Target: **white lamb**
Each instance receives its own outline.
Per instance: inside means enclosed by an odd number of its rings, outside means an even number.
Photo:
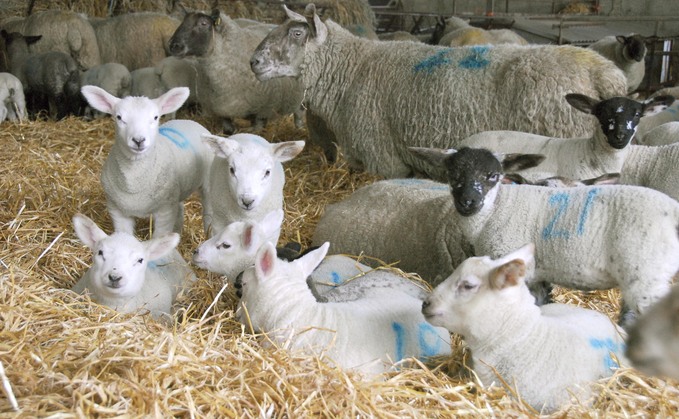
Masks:
[[[632,146],[620,172],[620,178],[619,183],[627,185],[635,185],[650,188],[663,193],[679,201],[679,173],[676,168],[679,167],[679,143],[662,146],[642,146],[640,145]]]
[[[0,123],[6,119],[13,122],[17,121],[22,122],[26,117],[26,103],[22,83],[18,78],[10,73],[3,73],[0,73]]]
[[[461,334],[471,350],[474,370],[483,385],[502,383],[541,413],[547,413],[557,409],[574,395],[581,403],[589,399],[594,381],[611,375],[621,362],[626,363],[624,356],[624,332],[615,326],[608,317],[595,311],[564,304],[549,304],[537,307],[526,285],[526,272],[534,262],[534,245],[528,244],[521,248],[494,260],[487,256],[473,257],[464,261],[423,303],[422,311],[426,319],[434,326],[444,327],[452,332]]]
[[[206,222],[206,228],[212,227],[213,233],[221,231],[229,224],[235,221],[259,221],[270,212],[283,207],[283,188],[285,180],[285,174],[281,163],[289,161],[302,151],[305,141],[294,141],[271,144],[261,137],[256,135],[243,133],[234,135],[227,138],[206,134],[202,136],[205,141],[212,149],[216,157],[209,170],[209,193],[205,199],[213,212]]]
[[[626,354],[634,367],[647,374],[661,376],[679,380],[679,335],[677,327],[679,323],[679,286],[674,286],[671,292],[660,300],[643,315],[629,331]]]
[[[257,48],[251,60],[251,68],[260,80],[295,77],[303,84],[307,108],[334,134],[340,148],[352,166],[388,177],[406,177],[415,172],[427,172],[430,168],[406,150],[408,146],[447,147],[477,132],[492,130],[513,130],[557,137],[589,136],[594,126],[587,116],[573,109],[565,101],[566,93],[576,92],[598,98],[626,95],[627,83],[623,74],[614,64],[593,51],[571,46],[523,46],[509,45],[448,48],[411,42],[390,42],[372,41],[354,36],[329,19],[323,23],[315,11],[308,18],[286,9],[288,20],[270,33]]]
[[[188,88],[175,88],[156,99],[137,97],[118,98],[95,86],[84,86],[81,91],[91,106],[99,111],[112,115],[116,124],[116,138],[102,170],[101,179],[107,201],[107,206],[116,231],[134,233],[135,217],[147,217],[153,214],[154,234],[164,234],[171,231],[180,232],[183,224],[183,201],[193,192],[200,189],[204,198],[207,172],[213,156],[210,150],[201,139],[201,135],[209,134],[208,130],[196,122],[185,120],[172,120],[159,127],[160,116],[176,111],[189,95]],[[204,201],[203,206],[204,218],[209,218],[209,210]]]
[[[242,296],[237,313],[242,323],[257,331],[265,333],[276,343],[294,349],[304,350],[314,354],[325,355],[341,368],[358,370],[367,375],[379,374],[390,369],[394,363],[408,357],[427,357],[450,354],[450,335],[445,329],[432,327],[425,321],[421,311],[421,300],[399,291],[385,289],[381,292],[355,301],[332,303],[319,303],[312,294],[305,280],[327,255],[328,243],[292,262],[277,260],[275,247],[268,242],[257,253],[254,265],[242,275]]]
[[[179,292],[192,283],[196,278],[189,266],[175,249],[179,241],[179,235],[175,233],[141,242],[132,235],[120,231],[109,236],[89,218],[81,214],[76,214],[73,218],[73,224],[76,234],[83,243],[92,250],[93,258],[92,265],[78,282],[73,286],[72,290],[79,293],[90,292],[93,301],[124,313],[132,313],[142,309],[150,311],[153,317],[159,318],[166,314],[171,314],[171,308]]]
[[[644,59],[646,55],[647,50],[644,37],[638,34],[632,34],[628,36],[607,36],[591,44],[588,48],[592,49],[613,62],[622,70],[628,81],[628,93],[634,92],[644,79],[646,63]]]
[[[581,94],[566,94],[567,101],[575,108],[596,118],[597,124],[592,135],[579,138],[554,138],[513,131],[487,131],[476,134],[458,143],[462,147],[475,147],[486,148],[497,153],[538,153],[545,156],[545,160],[535,167],[520,171],[521,174],[530,180],[553,176],[561,176],[573,179],[583,179],[596,177],[608,173],[620,172],[630,147],[627,147],[634,135],[641,116],[660,111],[673,102],[674,98],[670,96],[661,96],[641,102],[625,97],[616,97],[600,101]]]
[[[464,148],[459,150],[432,150],[431,161],[447,168],[449,184],[458,215],[456,219],[464,236],[472,245],[476,255],[502,255],[528,242],[536,243],[536,280],[584,290],[620,288],[624,304],[620,321],[623,326],[631,325],[636,317],[669,291],[672,279],[679,269],[679,203],[666,195],[647,188],[619,185],[597,187],[553,188],[525,185],[501,185],[503,172],[500,162],[489,150]]]

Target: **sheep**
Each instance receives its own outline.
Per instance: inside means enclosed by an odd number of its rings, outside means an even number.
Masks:
[[[299,78],[304,86],[306,107],[327,124],[352,167],[392,178],[406,177],[415,172],[427,173],[431,168],[407,151],[406,146],[451,146],[450,141],[461,140],[477,132],[495,129],[508,129],[558,137],[587,136],[593,127],[587,117],[567,107],[564,96],[573,91],[599,98],[625,95],[626,81],[621,71],[595,52],[571,46],[512,46],[448,48],[420,44],[371,41],[355,37],[330,20],[323,23],[314,11],[310,20],[286,9],[288,21],[272,31],[257,48],[251,60],[251,68],[260,81],[286,76]]]
[[[463,20],[454,16],[450,16],[446,21],[446,29],[443,36],[439,39],[438,44],[443,46],[452,47],[457,47],[479,45],[499,45],[506,44],[527,45],[528,43],[525,39],[510,29],[491,29],[487,30],[482,28],[472,26]]]
[[[26,105],[22,83],[18,78],[10,73],[0,73],[0,109],[4,109],[0,115],[0,122],[8,119],[13,122],[17,121],[22,122],[26,117]]]
[[[78,65],[79,69],[86,70],[105,62],[101,58],[96,35],[92,26],[85,15],[70,11],[60,10],[46,10],[32,14],[25,19],[19,31],[25,36],[43,36],[38,42],[31,44],[29,49],[31,53],[44,53],[52,51],[59,51],[72,57]]]
[[[3,30],[0,33],[5,41],[11,68],[11,73],[21,80],[24,90],[27,95],[37,96],[42,95],[47,98],[50,116],[54,118],[64,117],[67,112],[67,104],[63,101],[64,87],[72,74],[78,72],[78,67],[75,61],[67,54],[57,51],[52,51],[41,53],[29,53],[29,46],[39,41],[42,36],[24,36],[17,32],[9,33]]]
[[[643,145],[650,145],[654,146],[669,145],[679,142],[679,120],[674,122],[668,122],[660,125],[652,129],[645,134],[643,141]]]
[[[261,137],[253,134],[241,133],[227,138],[208,134],[201,135],[216,156],[209,170],[209,193],[205,198],[212,211],[211,217],[206,220],[206,226],[211,227],[213,232],[221,231],[229,224],[235,221],[259,221],[272,210],[283,207],[283,190],[285,175],[282,164],[298,155],[304,147],[304,141],[293,141],[271,144]],[[275,238],[281,233],[277,231]]]
[[[503,172],[501,164],[493,153],[485,149],[462,148],[458,150],[430,150],[430,163],[446,168],[457,214],[455,218],[465,239],[469,241],[477,255],[498,256],[529,241],[535,243],[537,264],[535,282],[546,282],[577,289],[592,290],[619,287],[624,299],[619,324],[627,328],[658,299],[668,292],[673,277],[679,269],[679,239],[677,229],[679,225],[679,203],[666,195],[647,188],[622,185],[557,189],[526,185],[501,185]]]
[[[679,324],[679,286],[674,286],[671,292],[653,305],[637,322],[630,330],[627,342],[626,355],[633,367],[649,375],[661,376],[679,380],[679,349],[677,339],[677,324]]]
[[[173,56],[169,56],[160,61],[156,66],[156,70],[159,75],[163,87],[167,90],[177,87],[188,87],[190,90],[190,95],[185,104],[198,104],[197,93],[197,76],[198,72],[197,65],[193,60],[187,59],[180,59]]]
[[[92,264],[71,289],[78,293],[90,293],[93,301],[112,308],[123,313],[132,313],[144,309],[149,311],[154,318],[160,318],[167,314],[171,314],[171,308],[179,292],[196,280],[194,273],[175,248],[179,241],[179,235],[175,233],[141,242],[132,235],[119,231],[108,236],[94,221],[82,214],[76,214],[73,218],[73,224],[77,237],[92,251],[93,257]]]
[[[607,36],[589,45],[588,48],[594,50],[615,63],[624,73],[628,82],[628,93],[634,92],[644,79],[645,71],[645,62],[644,60],[647,50],[644,37],[637,34],[632,34],[628,36]]]
[[[550,304],[537,307],[526,285],[527,273],[534,262],[534,245],[530,243],[495,260],[485,255],[466,259],[442,284],[438,285],[422,305],[422,312],[429,323],[462,335],[471,351],[474,371],[482,384],[487,386],[499,381],[538,411],[544,413],[556,410],[573,396],[581,402],[587,401],[592,393],[594,381],[611,375],[621,364],[628,364],[623,353],[625,332],[614,325],[606,315],[595,311],[565,304]]]
[[[155,66],[153,67],[149,67],[139,68],[130,72],[131,76],[130,96],[144,96],[153,99],[159,97],[167,91],[163,85],[159,75],[156,70]]]
[[[620,179],[619,183],[626,185],[635,185],[653,189],[667,195],[675,200],[679,201],[679,177],[677,174],[677,165],[679,165],[679,144],[672,144],[664,146],[646,146],[636,145],[632,146],[624,163],[620,171]]]
[[[113,116],[116,124],[116,139],[102,168],[101,181],[106,197],[107,205],[116,232],[134,233],[135,217],[147,217],[153,214],[154,234],[161,235],[171,231],[180,232],[183,222],[183,201],[198,188],[205,197],[206,176],[212,160],[212,153],[199,136],[209,134],[208,130],[196,122],[185,120],[173,120],[159,126],[159,116],[176,111],[189,95],[188,88],[181,87],[173,89],[156,99],[132,96],[120,99],[95,86],[83,86],[82,93],[92,108]],[[203,218],[209,218],[210,208],[203,202]]]
[[[673,140],[672,134],[673,127],[677,127],[676,122],[679,122],[679,100],[675,100],[669,107],[661,112],[642,118],[638,126],[637,133],[635,136],[635,142],[640,145],[653,145],[653,146],[670,144],[678,140]],[[664,125],[671,124],[668,126]]]
[[[425,321],[420,309],[422,301],[403,292],[386,289],[362,299],[347,302],[327,303],[318,303],[306,283],[306,279],[324,258],[329,247],[327,243],[292,262],[278,261],[273,243],[266,243],[256,253],[254,267],[245,271],[242,277],[242,296],[236,313],[240,321],[254,331],[266,333],[273,342],[280,344],[289,342],[289,348],[303,350],[319,355],[326,354],[330,361],[342,368],[355,370],[369,376],[383,373],[396,363],[407,357],[427,357],[450,354],[450,335],[445,329],[432,327]]]
[[[302,127],[301,105],[303,92],[298,81],[291,78],[263,82],[259,82],[249,70],[249,60],[257,45],[265,36],[255,27],[241,27],[226,15],[215,9],[210,15],[197,12],[188,13],[170,41],[170,53],[176,57],[196,56],[198,64],[198,82],[197,97],[202,108],[212,115],[222,119],[224,133],[230,134],[235,131],[234,118],[249,118],[256,129],[262,128],[268,120],[277,115],[294,114],[296,127]]]
[[[154,66],[168,55],[168,47],[170,38],[180,24],[180,20],[161,13],[142,12],[140,13],[130,13],[99,20],[93,20],[92,22],[96,35],[102,62],[117,62],[124,65],[131,71],[141,68]]]
[[[71,78],[65,88],[69,100],[73,102],[83,102],[84,114],[87,118],[100,117],[105,114],[96,112],[89,107],[80,92],[81,87],[87,85],[92,85],[100,87],[112,95],[118,97],[124,97],[130,95],[131,77],[129,70],[124,65],[117,63],[107,63],[95,66],[81,73],[73,73]]]
[[[559,176],[575,179],[596,177],[606,173],[619,172],[628,153],[628,145],[632,139],[641,116],[662,110],[675,99],[671,96],[661,96],[641,102],[625,97],[615,97],[600,101],[582,94],[572,93],[566,95],[566,100],[575,108],[587,114],[593,115],[598,123],[593,133],[586,137],[563,139],[511,131],[488,131],[475,134],[459,143],[460,147],[483,147],[497,153],[519,153],[536,152],[546,156],[545,160],[536,167],[524,170],[521,174],[531,180],[542,177]]]
[[[502,180],[502,183],[509,184],[527,184],[539,186],[556,188],[585,186],[600,185],[619,184],[620,173],[608,173],[595,178],[578,180],[559,176],[551,177],[530,181],[517,173],[505,173]]]
[[[377,35],[378,39],[384,41],[402,41],[421,42],[419,38],[409,32],[403,31],[396,31],[394,32],[389,32],[381,33]]]

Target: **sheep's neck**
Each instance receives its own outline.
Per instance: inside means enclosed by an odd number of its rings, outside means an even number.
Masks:
[[[110,153],[106,162],[107,169],[102,174],[108,174],[121,190],[132,194],[148,191],[148,182],[142,181],[150,176],[155,176],[158,167],[162,167],[158,163],[158,153],[154,153],[151,149],[142,155],[132,159],[123,154],[123,150],[120,149]],[[120,147],[115,144],[114,147]]]
[[[630,148],[629,145],[621,150],[616,149],[609,145],[607,138],[600,128],[597,128],[594,133],[592,140],[588,142],[589,146],[588,155],[591,160],[591,167],[600,169],[602,173],[611,173],[620,171]]]

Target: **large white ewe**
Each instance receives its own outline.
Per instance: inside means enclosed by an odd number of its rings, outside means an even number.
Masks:
[[[611,375],[624,359],[624,332],[615,326],[608,317],[595,311],[564,304],[549,304],[537,307],[525,283],[527,272],[534,263],[534,246],[530,244],[494,260],[487,256],[472,257],[464,261],[423,303],[422,312],[431,324],[445,328],[452,332],[461,334],[471,350],[474,370],[483,385],[502,383],[517,391],[517,395],[542,413],[557,409],[574,395],[581,402],[588,401],[594,380]]]
[[[289,20],[272,31],[258,47],[251,59],[251,68],[261,81],[281,77],[297,77],[303,85],[308,109],[325,122],[351,164],[388,177],[405,177],[415,171],[425,172],[431,168],[409,153],[406,146],[449,147],[476,132],[505,129],[558,137],[589,136],[594,126],[587,116],[573,109],[565,101],[565,94],[575,92],[598,98],[605,98],[625,95],[627,86],[625,76],[614,64],[593,51],[571,46],[480,46],[464,48],[447,48],[408,42],[384,42],[367,40],[354,36],[329,19],[323,23],[315,12],[308,18],[285,9]]]
[[[420,312],[422,300],[397,290],[384,289],[364,298],[347,302],[318,302],[307,285],[306,279],[321,262],[327,253],[328,243],[291,262],[277,260],[275,247],[267,242],[256,254],[254,268],[247,269],[242,277],[242,293],[238,313],[241,322],[257,331],[266,333],[275,343],[282,344],[290,339],[290,348],[304,350],[317,354],[324,354],[340,367],[347,369],[355,369],[367,374],[378,374],[390,369],[392,364],[408,357],[428,357],[450,353],[450,334],[444,329],[431,327]]]
[[[187,264],[175,248],[179,241],[179,235],[175,233],[141,242],[132,235],[120,231],[109,236],[89,218],[81,214],[76,214],[73,218],[73,224],[76,234],[85,245],[92,250],[93,258],[91,266],[72,289],[78,293],[89,292],[93,301],[125,313],[131,313],[143,309],[150,311],[153,317],[160,317],[164,314],[170,314],[172,305],[178,293],[195,280],[195,276]]]
[[[159,127],[160,116],[176,111],[184,102],[189,94],[188,88],[181,87],[173,89],[155,99],[131,96],[120,99],[95,86],[83,86],[82,93],[94,109],[112,115],[116,125],[116,138],[102,170],[101,179],[107,201],[107,206],[116,230],[134,234],[135,217],[147,217],[153,214],[154,224],[154,234],[163,234],[172,231],[180,232],[183,224],[183,201],[192,193],[200,189],[204,198],[207,173],[212,160],[212,153],[202,140],[201,135],[210,134],[201,124],[188,120],[172,120]],[[204,204],[204,219],[209,217],[209,208]]]

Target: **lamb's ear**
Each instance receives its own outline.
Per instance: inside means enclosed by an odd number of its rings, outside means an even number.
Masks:
[[[177,111],[189,97],[190,91],[188,87],[175,87],[154,100],[159,108],[161,116],[163,115]]]
[[[98,86],[86,85],[81,88],[82,94],[90,105],[98,111],[112,115],[116,105],[121,99],[117,98]]]
[[[268,213],[259,223],[265,238],[270,236],[279,229],[280,229],[283,222],[284,216],[284,211],[279,208]]]
[[[503,177],[501,181],[502,184],[530,184],[530,182],[524,177],[517,173],[506,173]]]
[[[675,101],[675,97],[670,95],[661,95],[649,99],[643,102],[643,116],[649,116],[660,112],[670,106]]]
[[[324,43],[327,39],[328,31],[326,25],[322,22],[320,18],[316,12],[315,5],[311,3],[307,5],[306,9],[310,11],[312,15],[312,19],[309,23],[309,27],[311,28],[313,36],[314,36],[313,41],[315,44],[320,45]]]
[[[144,243],[148,260],[151,261],[156,260],[165,256],[171,252],[178,244],[180,240],[179,234],[175,233],[169,233],[158,238],[154,238],[145,242]]]
[[[608,173],[598,177],[584,180],[580,181],[586,185],[606,185],[619,184],[620,177],[620,173]]]
[[[303,149],[305,145],[305,141],[291,141],[287,142],[279,143],[272,145],[272,152],[274,157],[280,162],[285,162],[290,160],[297,156]]]
[[[592,114],[593,109],[599,102],[599,100],[590,97],[582,94],[574,93],[570,93],[565,96],[566,100],[569,104],[575,108],[580,111],[588,114]]]
[[[33,36],[24,36],[27,45],[31,45],[37,42],[41,39],[42,39],[42,35],[37,35]]]
[[[287,8],[284,4],[283,7],[287,17],[291,20],[297,22],[304,23],[308,22],[304,16],[297,13]]]
[[[252,252],[257,249],[261,246],[262,242],[266,236],[263,233],[261,227],[256,224],[252,222],[245,222],[245,227],[242,234],[241,239],[241,244],[246,251],[251,254],[255,252]]]
[[[259,279],[266,279],[270,277],[274,271],[277,259],[277,255],[276,250],[273,244],[268,241],[259,248],[255,257],[255,267],[256,277]]]
[[[535,245],[532,243],[527,243],[521,247],[502,257],[497,260],[497,264],[502,264],[507,263],[513,260],[520,259],[528,266],[532,265],[534,263]]]
[[[519,171],[535,167],[544,161],[546,157],[545,155],[537,154],[506,153],[508,154],[496,154],[496,156],[501,163],[504,171],[509,172]]]
[[[306,254],[295,261],[293,263],[297,264],[301,269],[306,279],[316,268],[322,262],[328,251],[330,243],[326,241],[325,243],[312,251],[307,252]]]
[[[414,155],[426,161],[435,167],[445,168],[445,161],[450,155],[454,154],[458,151],[454,149],[439,149],[435,148],[413,147],[408,147],[408,150]]]
[[[78,213],[73,216],[72,221],[75,233],[78,237],[88,248],[93,249],[96,245],[96,243],[109,236],[92,220],[83,214]]]
[[[239,146],[238,142],[230,139],[214,135],[208,134],[202,134],[201,137],[206,144],[210,146],[214,153],[219,157],[226,158],[238,150]]]
[[[525,276],[526,270],[526,265],[522,259],[514,259],[494,269],[490,274],[489,280],[491,289],[502,289],[511,286],[515,286],[519,284],[521,279]]]

